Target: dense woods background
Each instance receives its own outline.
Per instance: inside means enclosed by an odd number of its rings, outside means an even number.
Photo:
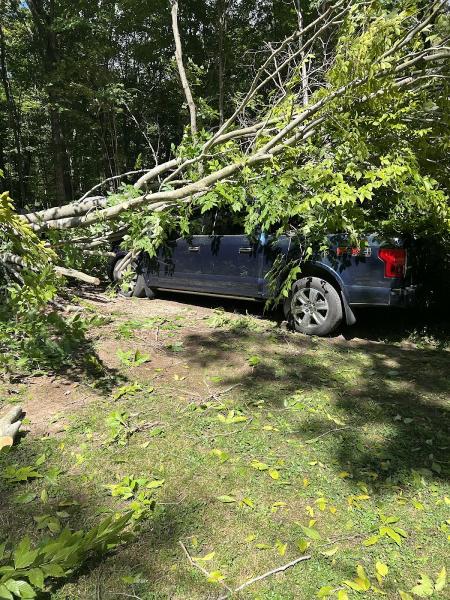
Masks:
[[[9,189],[18,209],[60,205],[77,198],[99,180],[153,163],[154,151],[164,160],[169,157],[172,144],[178,144],[188,117],[175,63],[169,4],[166,0],[126,0],[117,2],[108,0],[32,0],[28,2],[3,0],[0,27],[1,78],[0,101],[0,167],[6,176],[0,183],[1,189]],[[181,3],[179,17],[188,74],[199,105],[200,125],[217,125],[230,110],[231,98],[247,89],[253,70],[268,43],[282,39],[296,28],[297,18],[294,2],[290,0],[189,0]],[[309,1],[305,5],[308,18]]]

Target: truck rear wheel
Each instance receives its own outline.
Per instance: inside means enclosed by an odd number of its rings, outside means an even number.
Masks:
[[[339,294],[332,285],[323,279],[311,276],[300,279],[293,284],[291,293],[284,306],[285,316],[292,327],[298,332],[308,335],[324,336],[334,331],[341,324],[343,317],[342,303]]]

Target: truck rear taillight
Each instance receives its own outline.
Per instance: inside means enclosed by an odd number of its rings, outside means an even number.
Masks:
[[[407,254],[405,249],[401,248],[381,248],[379,251],[378,256],[385,264],[384,276],[388,278],[395,278],[404,277],[406,268],[406,262]]]

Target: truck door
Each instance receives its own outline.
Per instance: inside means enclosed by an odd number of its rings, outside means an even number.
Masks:
[[[205,291],[225,295],[248,297],[261,297],[262,291],[262,276],[263,250],[257,239],[245,235],[242,224],[237,216],[223,212],[216,212],[208,244],[202,257],[202,268],[204,279]]]

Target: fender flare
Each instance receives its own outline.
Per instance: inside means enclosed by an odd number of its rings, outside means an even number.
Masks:
[[[356,318],[350,306],[346,287],[342,279],[338,273],[328,265],[325,264],[318,261],[310,261],[305,265],[305,269],[304,271],[307,276],[308,272],[308,267],[316,274],[320,276],[321,272],[327,274],[326,281],[331,279],[330,283],[334,283],[340,295],[344,311],[345,319],[347,325],[350,326],[356,322]]]

